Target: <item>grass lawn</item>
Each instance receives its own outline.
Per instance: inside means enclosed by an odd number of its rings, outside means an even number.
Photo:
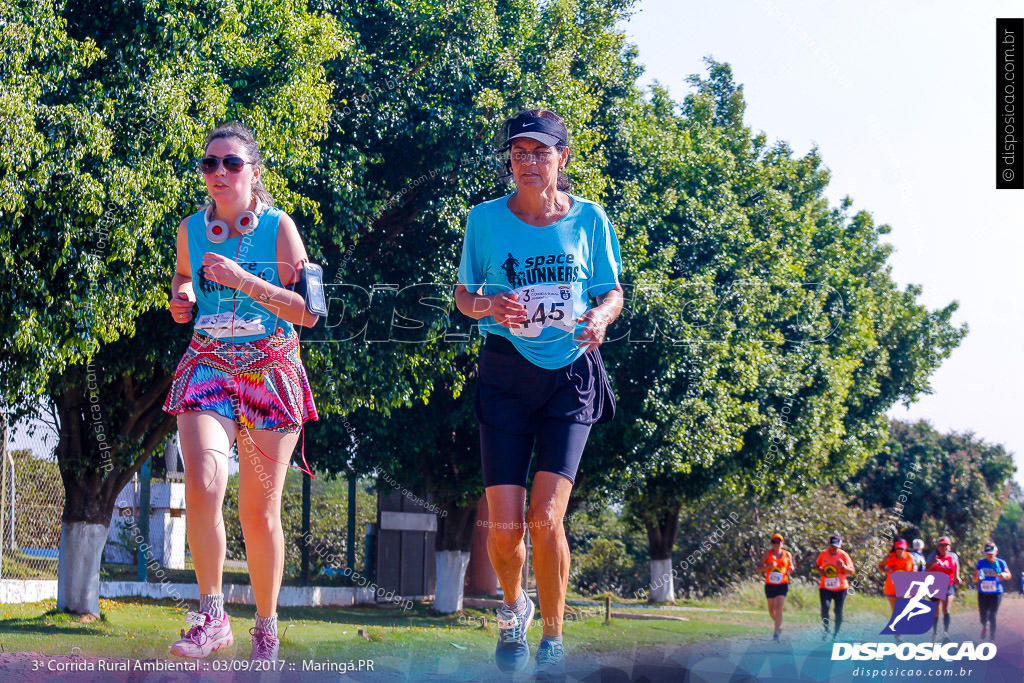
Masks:
[[[490,661],[498,632],[492,611],[467,609],[462,616],[443,617],[430,613],[425,605],[417,605],[407,613],[395,608],[281,608],[282,658],[327,661],[369,659],[437,657],[440,650],[460,655],[459,659]],[[0,621],[0,640],[7,651],[34,651],[53,655],[66,654],[76,645],[85,656],[163,657],[185,622],[182,615],[169,600],[101,600],[101,619],[85,624],[77,617],[55,611],[55,601],[3,606]],[[748,616],[713,613],[686,621],[639,621],[616,619],[606,626],[602,616],[584,613],[587,619],[567,622],[564,629],[577,651],[604,651],[743,635],[764,629]],[[236,643],[229,653],[237,657],[248,657],[248,629],[252,624],[252,606],[228,606],[234,616]],[[539,639],[540,627],[536,622],[530,636]],[[480,628],[479,617],[487,616],[487,627]]]
[[[497,632],[493,611],[466,609],[463,615],[439,616],[430,612],[428,605],[416,604],[408,613],[396,608],[280,608],[281,657],[290,660],[341,661],[371,659],[381,665],[414,662],[424,665],[454,656],[463,664],[490,662]],[[55,601],[0,606],[0,642],[7,651],[31,651],[54,655],[68,654],[76,645],[85,656],[162,658],[184,624],[183,614],[169,601],[135,599],[101,600],[101,619],[86,623],[77,617],[55,611]],[[617,651],[718,639],[769,635],[771,627],[759,584],[741,584],[729,595],[716,600],[704,600],[690,606],[712,608],[712,611],[663,612],[668,615],[685,617],[686,621],[614,619],[605,625],[602,608],[582,607],[578,618],[566,621],[564,630],[575,654]],[[817,588],[809,585],[795,585],[787,601],[785,625],[789,631],[819,627]],[[855,595],[847,599],[847,623],[878,630],[888,615],[888,604],[883,598]],[[252,625],[253,607],[231,605],[236,644],[221,656],[248,657],[249,650],[248,630]],[[531,643],[540,639],[540,625],[536,621],[530,635]],[[639,608],[617,610],[648,614],[652,610]],[[487,617],[486,627],[480,628],[480,616]],[[969,609],[961,604],[956,611]]]

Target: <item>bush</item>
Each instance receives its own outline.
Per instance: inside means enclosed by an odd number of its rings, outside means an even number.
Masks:
[[[647,538],[641,533],[629,532],[619,513],[609,508],[599,510],[588,508],[568,515],[565,524],[572,554],[570,569],[570,587],[578,593],[590,596],[610,592],[620,595],[630,595],[646,582],[647,568]]]
[[[844,540],[843,548],[850,554],[858,573],[850,580],[858,591],[879,592],[885,579],[876,566],[891,549],[892,529],[885,510],[877,508],[863,509],[851,504],[851,500],[832,486],[801,495],[787,496],[773,504],[761,507],[756,500],[735,496],[712,496],[702,503],[682,511],[676,545],[679,571],[676,583],[677,593],[693,595],[722,594],[734,584],[756,574],[756,566],[769,547],[770,536],[777,531],[785,536],[785,547],[792,554],[795,566],[794,576],[817,581],[816,556],[826,547],[830,534],[838,532]],[[725,523],[731,522],[726,533],[716,533]],[[708,539],[716,540],[708,551]],[[694,563],[685,562],[690,557],[694,557]]]

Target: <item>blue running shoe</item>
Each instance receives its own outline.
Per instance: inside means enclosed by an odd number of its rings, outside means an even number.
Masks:
[[[555,641],[541,641],[536,654],[536,673],[539,680],[564,680],[566,674],[565,667],[565,660],[563,643]]]
[[[495,652],[495,661],[499,669],[506,672],[521,671],[529,662],[529,649],[527,639],[527,632],[535,614],[535,608],[533,602],[527,597],[527,609],[525,614],[522,618],[513,611],[502,608],[497,610],[497,619],[499,630],[498,642]]]

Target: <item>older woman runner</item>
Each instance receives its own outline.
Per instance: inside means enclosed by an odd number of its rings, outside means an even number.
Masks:
[[[774,624],[773,640],[779,641],[781,629],[784,604],[788,590],[790,577],[793,567],[793,559],[788,550],[783,549],[784,538],[781,533],[774,533],[771,538],[771,549],[767,551],[760,564],[759,570],[765,572],[765,592],[769,612]]]
[[[977,562],[973,577],[978,589],[978,607],[982,625],[981,640],[988,638],[995,639],[997,614],[1002,600],[1004,589],[1002,581],[1012,579],[1007,563],[1002,559],[996,557],[999,548],[993,543],[989,542],[984,547],[984,557]]]
[[[548,110],[528,110],[507,119],[503,131],[510,157],[508,168],[517,188],[516,193],[475,206],[468,218],[456,292],[457,305],[464,314],[479,321],[485,341],[480,357],[476,411],[480,429],[481,454],[489,513],[488,553],[503,589],[505,604],[498,612],[499,637],[494,660],[504,671],[522,670],[530,660],[526,632],[535,614],[535,606],[522,590],[520,576],[525,559],[524,526],[529,526],[544,632],[537,653],[537,671],[557,674],[565,670],[561,627],[571,558],[562,522],[580,460],[592,425],[612,418],[614,401],[599,349],[607,327],[621,312],[620,257],[615,233],[601,206],[568,192],[570,185],[561,172],[569,161],[568,132],[561,118]],[[525,521],[524,512],[532,451],[536,450],[537,463]]]
[[[925,571],[926,563],[926,559],[923,553],[925,546],[923,539],[917,538],[912,541],[912,550],[910,554],[914,564],[914,571],[920,572]]]
[[[201,166],[211,203],[182,221],[178,229],[176,271],[172,280],[169,308],[175,322],[188,325],[193,319],[193,307],[198,304],[199,314],[188,349],[179,364],[163,410],[176,416],[184,465],[187,537],[199,588],[199,611],[187,614],[188,631],[170,647],[173,655],[200,659],[234,643],[222,592],[222,577],[226,548],[222,509],[228,477],[228,459],[233,442],[237,442],[239,458],[239,514],[256,608],[256,623],[252,631],[251,658],[276,661],[278,649],[276,605],[284,566],[284,544],[281,523],[281,495],[290,458],[304,421],[318,418],[301,359],[294,325],[313,326],[319,318],[308,311],[304,296],[288,287],[300,279],[308,259],[293,219],[275,207],[261,182],[260,152],[250,131],[237,123],[221,124],[209,134]]]

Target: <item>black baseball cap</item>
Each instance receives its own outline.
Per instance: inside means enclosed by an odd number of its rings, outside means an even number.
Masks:
[[[829,539],[829,545],[837,547],[841,547],[842,543],[840,536],[836,535],[832,535]]]
[[[508,149],[511,145],[513,140],[519,138],[528,138],[536,140],[547,146],[562,145],[567,144],[568,132],[564,124],[555,119],[547,117],[535,116],[528,113],[521,113],[509,120],[507,138],[503,149]]]

